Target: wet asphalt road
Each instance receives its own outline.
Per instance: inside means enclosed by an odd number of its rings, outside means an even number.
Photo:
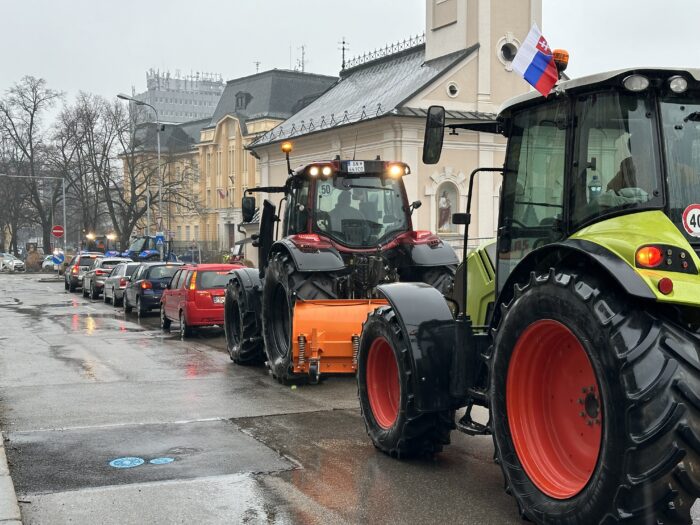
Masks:
[[[492,461],[493,450],[490,438],[472,438],[453,432],[453,444],[433,460],[395,461],[376,451],[368,440],[359,414],[354,378],[330,378],[320,385],[292,389],[275,383],[262,368],[237,367],[229,361],[221,331],[210,328],[185,341],[160,331],[157,312],[139,323],[133,315],[125,319],[122,309],[63,292],[63,283],[40,283],[35,275],[0,275],[0,429],[5,433],[8,458],[25,524],[238,523],[429,523],[520,524],[514,501],[503,493],[500,470]],[[142,457],[143,465],[122,469],[110,467],[110,461],[123,457]],[[150,464],[150,460],[166,457],[174,460],[166,464]]]

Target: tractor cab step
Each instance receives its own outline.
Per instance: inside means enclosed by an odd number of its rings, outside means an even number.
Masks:
[[[465,434],[473,436],[482,435],[491,435],[491,430],[489,424],[485,425],[474,421],[471,415],[471,412],[474,405],[471,402],[467,407],[465,414],[457,423],[457,429]]]

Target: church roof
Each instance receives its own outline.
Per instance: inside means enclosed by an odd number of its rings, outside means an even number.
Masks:
[[[260,136],[251,146],[255,147],[321,131],[326,129],[399,113],[403,104],[448,70],[478,49],[478,45],[425,62],[425,45],[421,44],[398,52],[371,60],[342,72],[341,77],[334,85],[318,98],[273,129]]]
[[[213,127],[223,118],[228,115],[236,116],[244,126],[245,121],[264,118],[286,119],[327,90],[337,79],[336,77],[289,70],[272,69],[264,72],[228,81],[208,126]]]

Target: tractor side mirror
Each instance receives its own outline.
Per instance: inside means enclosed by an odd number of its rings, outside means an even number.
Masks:
[[[445,109],[441,106],[430,106],[427,114],[423,148],[423,154],[422,159],[425,164],[436,164],[440,158],[444,137],[445,115]]]
[[[242,216],[243,222],[248,223],[252,221],[254,217],[255,213],[256,203],[255,197],[251,196],[244,196],[242,199]]]
[[[410,206],[410,213],[412,214],[414,210],[419,208],[422,206],[422,202],[419,200],[415,200],[417,201],[412,202]]]

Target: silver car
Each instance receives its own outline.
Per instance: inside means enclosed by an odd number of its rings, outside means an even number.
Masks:
[[[124,290],[135,270],[142,264],[138,262],[130,262],[128,263],[122,263],[116,266],[105,280],[104,285],[103,295],[105,303],[111,302],[115,307],[122,305]]]
[[[82,286],[82,279],[86,271],[89,270],[95,258],[99,258],[104,257],[104,254],[100,252],[81,252],[75,256],[67,267],[64,275],[65,289],[70,292],[74,292],[77,288]]]
[[[98,298],[104,287],[105,280],[111,273],[114,268],[121,263],[132,262],[133,259],[121,257],[102,257],[94,260],[89,270],[84,273],[82,283],[82,292],[84,297],[88,296],[94,300]]]
[[[24,262],[13,255],[9,253],[0,253],[0,271],[7,271],[12,272],[21,271],[25,271],[26,267]]]

